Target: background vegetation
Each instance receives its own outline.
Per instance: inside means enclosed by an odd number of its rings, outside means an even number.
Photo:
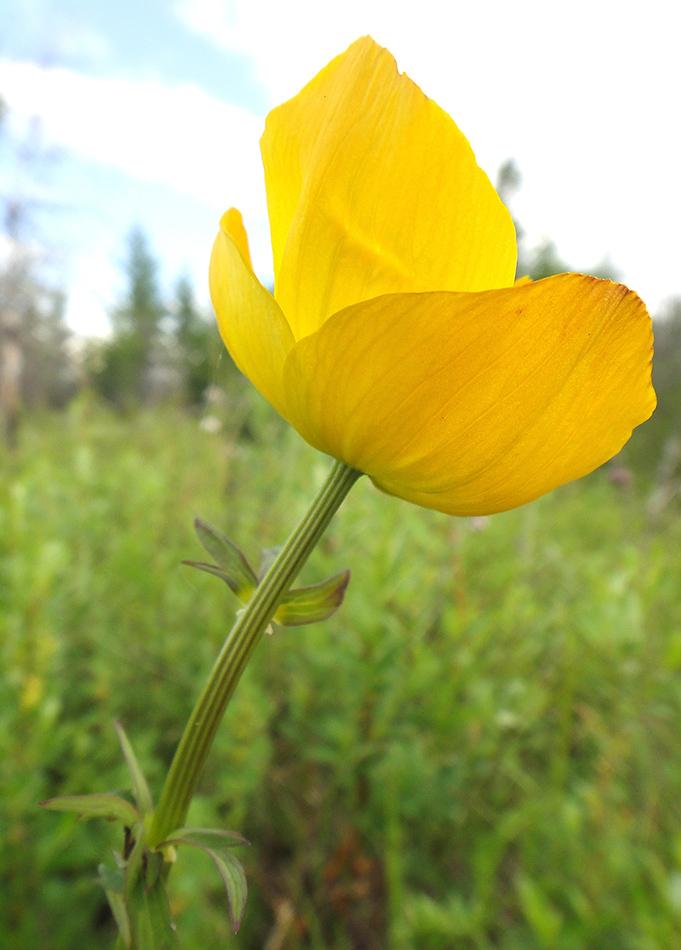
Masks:
[[[228,713],[191,815],[192,823],[235,828],[253,842],[242,854],[252,889],[241,935],[230,937],[223,891],[207,859],[185,852],[173,875],[173,901],[186,950],[227,945],[258,948],[524,948],[667,950],[681,941],[681,690],[681,520],[670,487],[635,471],[636,443],[626,475],[614,465],[517,511],[486,519],[456,520],[409,506],[358,484],[304,574],[311,583],[348,565],[354,571],[345,604],[331,622],[276,632],[262,643]],[[5,458],[0,493],[0,802],[0,944],[18,950],[99,948],[114,936],[104,896],[93,881],[98,860],[121,843],[106,823],[75,824],[72,817],[40,812],[35,803],[48,796],[123,787],[127,781],[111,720],[121,718],[157,791],[186,717],[237,606],[224,584],[178,563],[201,554],[191,526],[197,514],[224,528],[255,559],[259,548],[282,542],[326,472],[326,461],[300,441],[247,386],[239,395],[237,380],[231,402],[194,416],[169,405],[121,417],[84,394],[60,415],[34,413],[24,420],[20,452]]]
[[[661,406],[613,464],[520,510],[484,519],[452,519],[406,505],[359,482],[304,573],[310,584],[349,565],[354,572],[345,604],[331,621],[314,627],[275,631],[260,647],[229,710],[189,817],[193,824],[238,829],[253,843],[242,854],[251,887],[245,922],[238,938],[230,934],[222,886],[205,856],[184,851],[171,879],[173,904],[186,950],[227,946],[271,950],[665,950],[681,944],[681,596],[681,304],[677,299],[657,321],[656,385]],[[21,351],[21,414],[4,420],[9,443],[0,456],[0,946],[21,950],[91,950],[113,944],[114,930],[103,892],[94,882],[97,863],[122,843],[106,823],[83,823],[36,807],[44,797],[121,788],[129,781],[111,722],[121,719],[157,793],[190,709],[232,621],[236,605],[224,584],[179,563],[203,555],[191,527],[197,514],[225,530],[256,562],[259,549],[283,542],[326,473],[327,462],[299,440],[239,375],[183,279],[168,300],[158,287],[156,261],[141,232],[130,233],[127,292],[112,311],[112,337],[75,348],[63,320],[63,299],[29,249],[34,246],[21,200],[4,202],[7,257],[0,269],[0,362]],[[529,251],[521,241],[521,271],[539,277],[568,268],[550,242]],[[507,200],[519,181],[510,165],[498,183]]]

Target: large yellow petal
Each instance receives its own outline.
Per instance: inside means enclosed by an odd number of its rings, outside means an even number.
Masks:
[[[297,340],[318,328],[328,316],[342,308],[384,293],[441,290],[471,291],[509,286],[514,280],[516,257],[515,231],[510,216],[477,163],[469,144],[451,118],[404,74],[399,74],[392,55],[365,36],[325,67],[296,97],[270,112],[261,141],[274,255],[275,293]]]
[[[370,475],[379,488],[418,504],[456,515],[493,513],[523,504],[563,483],[588,473],[618,452],[636,426],[650,416],[656,403],[650,380],[652,333],[650,319],[641,300],[624,286],[572,273],[507,289],[474,294],[443,293],[389,295],[360,304],[332,316],[319,331],[297,343],[287,358],[284,375],[288,417],[304,438],[319,449]]]
[[[265,397],[283,414],[282,397],[282,373],[285,357],[295,342],[289,326],[275,299],[258,281],[251,269],[247,238],[240,214],[236,209],[229,209],[222,217],[211,255],[209,274],[210,292],[222,338],[235,363]]]

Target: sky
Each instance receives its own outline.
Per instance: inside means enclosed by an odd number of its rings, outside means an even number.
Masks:
[[[133,225],[143,228],[159,264],[163,290],[169,294],[180,275],[191,278],[200,302],[208,306],[207,263],[221,213],[232,204],[241,209],[249,232],[254,268],[265,283],[273,278],[259,141],[268,110],[296,93],[324,64],[366,32],[394,54],[400,67],[450,114],[471,142],[479,162],[494,182],[500,164],[513,157],[523,177],[511,206],[531,245],[549,236],[572,269],[590,269],[606,259],[655,313],[681,287],[681,138],[677,129],[681,88],[674,3],[657,0],[635,5],[607,0],[420,0],[406,3],[399,0],[224,0],[3,0],[0,16],[0,95],[9,109],[0,132],[0,197],[20,197],[29,210],[30,240],[43,249],[47,266],[68,293],[67,319],[78,334],[105,334],[108,315],[124,292],[125,241]]]

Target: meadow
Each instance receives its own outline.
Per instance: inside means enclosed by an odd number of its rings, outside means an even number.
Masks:
[[[660,504],[651,480],[611,477],[612,465],[518,510],[483,519],[453,519],[383,496],[365,478],[356,485],[300,579],[311,584],[350,566],[352,575],[345,602],[331,621],[308,627],[277,629],[263,640],[224,719],[188,823],[237,829],[252,843],[238,853],[249,876],[249,899],[242,931],[231,935],[222,885],[205,854],[182,852],[169,884],[184,950],[233,947],[273,950],[663,950],[681,945],[681,520],[677,503]],[[179,562],[203,557],[191,523],[199,515],[223,530],[257,563],[259,550],[283,542],[330,467],[254,395],[245,395],[236,409],[223,406],[221,430],[169,406],[120,417],[82,396],[64,412],[25,417],[17,453],[2,458],[0,477],[0,945],[15,950],[89,950],[114,945],[114,929],[103,892],[94,881],[98,864],[123,843],[113,825],[42,811],[36,803],[50,796],[119,789],[129,783],[112,721],[121,720],[157,794],[183,726],[239,604],[224,584]]]

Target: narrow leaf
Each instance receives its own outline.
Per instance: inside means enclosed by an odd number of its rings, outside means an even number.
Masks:
[[[225,582],[244,604],[249,600],[254,588],[242,589],[240,593],[235,590],[233,575],[228,571],[221,567],[212,563],[183,560],[182,564],[198,569],[210,574],[218,577]]]
[[[145,886],[145,874],[138,874],[132,887],[129,898],[130,916],[134,933],[136,950],[179,950],[179,943],[172,921],[169,903],[162,878],[158,878],[152,887]]]
[[[223,881],[226,891],[230,921],[233,931],[237,933],[241,925],[244,915],[247,897],[247,885],[245,873],[241,864],[227,848],[219,850],[199,846],[187,839],[179,840],[173,843],[186,844],[191,847],[195,847],[205,852],[213,861]]]
[[[344,598],[345,591],[350,579],[350,571],[347,570],[318,585],[288,591],[274,615],[275,622],[283,626],[294,626],[314,623],[327,619],[338,609]]]
[[[176,845],[184,844],[204,851],[214,863],[224,883],[227,895],[230,922],[235,934],[239,929],[244,915],[247,897],[247,884],[244,870],[240,862],[234,857],[229,848],[235,845],[249,844],[242,836],[235,832],[212,829],[199,829],[185,828],[173,833],[173,837],[162,843],[161,847],[171,844]]]
[[[230,921],[234,934],[239,931],[244,916],[247,898],[247,882],[243,867],[236,857],[229,850],[225,849],[219,852],[211,849],[203,849],[212,859],[222,878],[226,891]]]
[[[114,723],[131,776],[138,809],[143,817],[153,810],[153,803],[150,790],[132,747],[120,722],[116,721]]]
[[[140,821],[141,817],[133,805],[118,796],[103,793],[78,796],[64,796],[46,800],[39,803],[42,807],[52,810],[78,813],[80,819],[82,820],[94,817],[102,817],[111,821],[118,820],[128,827]]]
[[[128,950],[131,946],[131,926],[123,894],[124,884],[124,875],[120,869],[109,869],[103,863],[99,867],[99,882],[104,890],[122,940]]]
[[[240,549],[228,538],[209,524],[198,517],[195,521],[196,533],[202,545],[215,560],[222,572],[216,575],[221,577],[242,602],[246,603],[257,586],[258,580]],[[204,570],[207,566],[189,562],[185,562]]]
[[[172,832],[171,838],[157,846],[160,848],[170,843],[190,843],[199,847],[218,848],[241,846],[246,846],[251,843],[238,832],[228,830],[185,827]]]

